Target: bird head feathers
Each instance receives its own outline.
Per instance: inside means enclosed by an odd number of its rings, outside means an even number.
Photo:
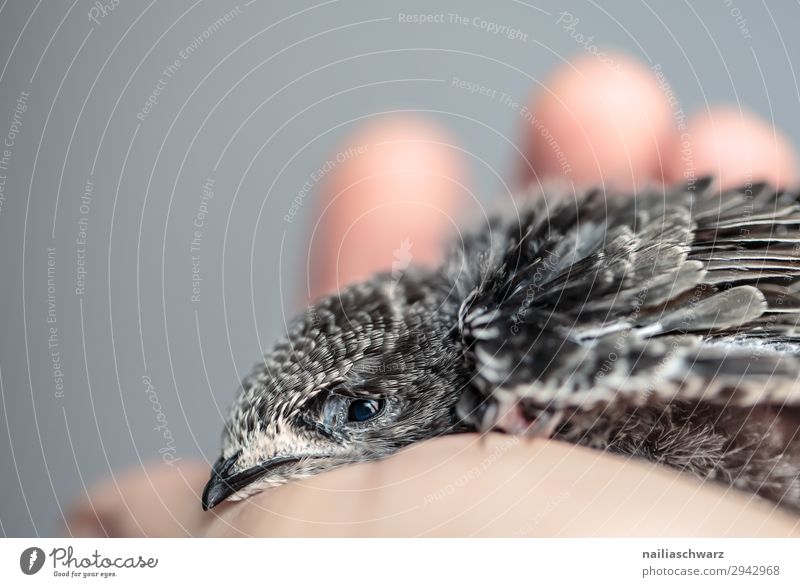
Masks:
[[[451,431],[457,425],[453,410],[459,394],[458,367],[460,355],[441,309],[445,302],[431,277],[416,279],[410,270],[400,280],[387,273],[322,299],[289,325],[286,333],[245,380],[226,420],[221,458],[216,463],[202,499],[206,510],[227,499],[238,500],[264,489],[342,465],[384,457],[409,444]]]

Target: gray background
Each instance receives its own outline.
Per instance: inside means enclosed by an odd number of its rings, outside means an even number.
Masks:
[[[0,533],[12,536],[56,533],[66,507],[88,484],[125,466],[160,458],[159,449],[178,458],[215,458],[223,411],[240,379],[305,298],[306,251],[316,190],[309,197],[292,225],[282,220],[298,190],[360,120],[396,110],[421,110],[447,128],[467,150],[473,187],[486,198],[505,190],[500,178],[512,175],[519,119],[508,107],[450,86],[454,75],[524,99],[554,66],[585,51],[557,21],[560,10],[581,19],[574,29],[601,47],[624,49],[650,65],[660,64],[686,111],[722,101],[744,106],[775,122],[799,144],[798,89],[793,60],[798,58],[800,7],[792,2],[602,2],[437,2],[290,2],[120,2],[95,23],[87,18],[94,2],[7,0],[0,5],[0,141],[7,137],[21,91],[30,93],[10,157],[0,218],[0,370],[2,386],[0,433]],[[455,13],[520,28],[528,41],[511,40],[471,26],[402,24],[397,13]],[[199,255],[202,279],[200,302],[190,301],[192,264],[189,246],[204,181],[215,178]],[[87,228],[85,293],[76,295],[77,237],[82,216]],[[182,61],[145,120],[136,119],[167,65]],[[207,37],[186,60],[178,53],[236,5],[241,13]],[[51,295],[57,323],[48,325],[48,251],[55,248]],[[57,351],[63,378],[63,397],[57,397],[51,353]],[[81,196],[90,177],[94,187],[90,208],[81,210]],[[155,398],[171,443],[158,431]],[[49,348],[50,326],[56,326],[58,347]]]

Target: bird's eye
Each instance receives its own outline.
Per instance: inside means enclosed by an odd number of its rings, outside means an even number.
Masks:
[[[382,411],[384,403],[383,400],[363,399],[358,399],[353,401],[349,404],[348,411],[348,421],[353,422],[365,422],[375,417]]]

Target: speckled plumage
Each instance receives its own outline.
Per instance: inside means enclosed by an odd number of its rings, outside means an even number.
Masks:
[[[583,194],[536,192],[519,212],[497,216],[486,227],[458,243],[439,270],[382,274],[323,299],[291,325],[288,332],[246,379],[226,423],[222,454],[204,494],[204,507],[345,464],[384,457],[414,442],[448,433],[493,429],[515,434],[543,435],[664,464],[800,509],[800,329],[800,206],[797,193],[778,192],[765,185],[748,186],[719,195],[704,180],[669,190],[650,188],[630,199],[596,190]],[[355,421],[352,402],[362,400],[376,414],[366,421]]]

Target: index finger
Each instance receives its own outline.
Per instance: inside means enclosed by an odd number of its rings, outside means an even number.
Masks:
[[[454,218],[465,196],[464,173],[458,153],[449,137],[443,130],[424,119],[408,116],[382,119],[367,126],[345,139],[338,153],[353,153],[332,171],[322,196],[318,228],[312,238],[310,272],[312,297],[337,290],[355,280],[368,278],[375,272],[409,264],[433,264],[441,257],[444,238],[453,231]]]

